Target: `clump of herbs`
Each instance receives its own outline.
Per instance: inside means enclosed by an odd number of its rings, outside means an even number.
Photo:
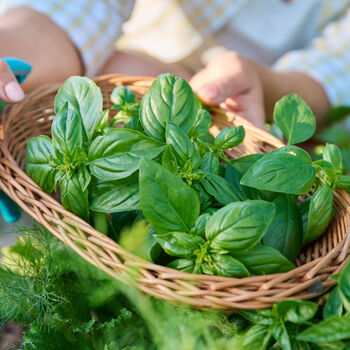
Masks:
[[[88,78],[72,77],[60,88],[55,99],[55,117],[51,129],[52,139],[41,135],[27,143],[27,172],[45,191],[53,191],[58,183],[64,207],[90,222],[99,230],[119,241],[121,222],[128,218],[130,224],[144,222],[146,229],[141,246],[134,251],[146,259],[188,272],[225,276],[240,277],[289,271],[303,246],[318,238],[326,229],[334,215],[332,192],[338,187],[350,191],[350,177],[343,175],[342,154],[336,145],[330,144],[325,147],[322,159],[313,162],[309,154],[294,144],[308,140],[316,131],[316,120],[310,108],[296,95],[287,95],[276,104],[273,118],[288,141],[288,145],[265,155],[253,154],[232,160],[228,159],[226,151],[242,143],[245,136],[244,128],[240,126],[223,129],[214,138],[209,132],[211,117],[208,111],[202,108],[188,83],[180,78],[167,73],[157,77],[139,104],[132,90],[120,85],[112,93],[111,98],[118,113],[109,121],[108,111],[102,111],[103,101],[100,89]],[[307,194],[314,189],[311,197],[297,204],[298,196]],[[115,128],[115,123],[124,123],[126,128]],[[112,220],[106,215],[112,213]]]

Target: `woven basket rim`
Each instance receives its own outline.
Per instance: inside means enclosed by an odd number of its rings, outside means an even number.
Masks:
[[[86,260],[115,278],[136,285],[145,292],[172,302],[187,303],[200,308],[206,308],[233,309],[239,307],[239,301],[228,304],[229,297],[225,291],[234,288],[239,290],[241,284],[259,285],[255,293],[261,295],[265,292],[269,291],[271,287],[292,279],[297,275],[303,275],[305,284],[310,281],[310,287],[317,279],[319,270],[326,267],[334,258],[339,257],[339,262],[332,274],[341,271],[348,259],[350,240],[347,226],[344,237],[325,255],[321,256],[286,273],[238,278],[218,276],[190,274],[167,267],[149,262],[125,250],[110,238],[97,231],[86,222],[63,208],[61,204],[52,197],[44,192],[19,166],[9,147],[11,126],[16,118],[22,114],[24,106],[33,101],[40,101],[56,91],[62,85],[58,83],[45,85],[28,94],[23,102],[6,109],[1,118],[4,134],[1,144],[2,157],[0,163],[0,188],[36,220],[44,225],[53,234],[73,249]],[[210,112],[224,115],[229,121],[244,125],[247,133],[252,133],[257,137],[273,147],[278,148],[284,146],[282,142],[267,132],[257,128],[245,119],[230,112],[226,112],[219,108],[212,108]],[[195,297],[190,302],[178,292],[165,289],[174,281],[183,283],[188,290],[182,291],[185,296],[191,294],[191,285],[186,285],[187,281],[194,281],[206,285],[207,289],[202,290],[192,289],[194,296],[209,292],[226,293],[222,301],[208,297],[197,303]],[[129,85],[133,88],[147,89],[154,78],[148,77],[131,77],[123,75],[106,75],[93,78],[98,83],[115,85],[122,84]],[[349,208],[350,196],[343,191],[338,191],[333,194],[342,204],[347,225],[349,221],[350,212]],[[241,308],[258,308],[271,306],[271,302],[254,301],[252,297],[251,306],[244,304]],[[136,268],[142,269],[141,277],[135,278],[124,272]],[[336,282],[323,274],[325,287],[334,285]],[[153,290],[149,285],[151,280],[159,284],[158,290]],[[320,293],[309,293],[299,298],[309,299]],[[75,243],[85,244],[85,253]],[[107,260],[109,267],[114,264],[114,271],[104,265]],[[126,267],[122,267],[123,263],[117,256],[122,256]],[[28,203],[34,203],[35,210],[29,207]],[[281,297],[277,292],[277,298],[283,298],[283,289]],[[73,234],[74,228],[78,233]],[[80,243],[77,235],[81,236]],[[71,240],[72,235],[76,243]],[[238,295],[235,300],[240,300]]]

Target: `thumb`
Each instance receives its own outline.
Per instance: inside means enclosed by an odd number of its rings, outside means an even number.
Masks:
[[[6,62],[0,59],[0,99],[8,103],[12,103],[20,101],[24,98],[24,93],[22,89],[10,69]]]
[[[196,91],[198,98],[208,105],[218,105],[223,102],[228,98],[240,93],[244,90],[239,86],[241,85],[236,84],[234,77],[220,77],[209,82],[205,84]]]

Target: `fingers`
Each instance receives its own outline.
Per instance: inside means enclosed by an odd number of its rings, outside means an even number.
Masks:
[[[0,59],[0,99],[8,103],[13,103],[21,101],[25,96],[23,91],[9,67],[6,62]]]

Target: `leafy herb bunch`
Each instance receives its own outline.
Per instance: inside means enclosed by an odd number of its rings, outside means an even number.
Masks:
[[[303,246],[322,234],[332,219],[333,209],[332,191],[337,187],[350,190],[350,178],[342,174],[342,161],[339,149],[334,145],[327,145],[323,159],[313,163],[308,153],[293,144],[305,141],[313,135],[316,127],[315,118],[307,105],[296,95],[288,95],[276,104],[275,120],[288,140],[288,145],[265,155],[255,154],[232,160],[226,157],[224,150],[237,146],[243,141],[245,134],[243,126],[224,129],[214,139],[208,132],[211,122],[210,114],[200,104],[186,80],[164,73],[155,80],[139,105],[132,90],[119,86],[113,91],[111,98],[119,112],[112,120],[108,121],[108,111],[102,111],[103,99],[100,89],[88,78],[71,77],[60,89],[55,99],[55,117],[52,127],[52,139],[46,136],[36,137],[27,143],[27,172],[46,192],[54,191],[58,182],[64,207],[88,221],[91,213],[114,213],[114,232],[121,227],[122,215],[115,213],[138,213],[137,218],[149,222],[149,233],[143,245],[152,248],[160,244],[164,252],[161,256],[147,254],[150,259],[187,272],[239,277],[287,271],[293,268],[293,262]],[[296,204],[296,197],[308,194],[315,185],[315,192],[311,198]],[[125,123],[126,128],[113,128],[116,121]],[[113,227],[108,232],[113,234]]]

